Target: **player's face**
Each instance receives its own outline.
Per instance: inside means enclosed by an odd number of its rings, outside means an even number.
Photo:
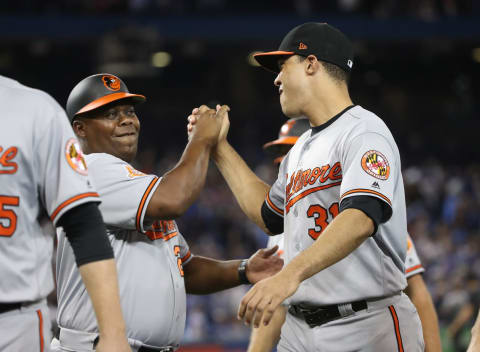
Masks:
[[[83,133],[85,135],[80,134],[86,141],[88,148],[85,148],[87,153],[100,152],[111,154],[125,161],[130,162],[134,159],[137,151],[140,123],[133,106],[129,104],[122,103],[118,103],[107,108],[100,110],[87,118],[81,120],[84,122]],[[79,129],[76,129],[77,134]]]
[[[275,80],[274,83],[279,89],[281,107],[284,114],[291,118],[301,116],[303,107],[305,102],[305,93],[303,95],[305,74],[305,63],[296,56],[291,56],[286,59],[279,59],[279,65],[280,71]]]

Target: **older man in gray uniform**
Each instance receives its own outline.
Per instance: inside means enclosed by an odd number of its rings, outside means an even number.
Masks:
[[[177,348],[183,335],[186,315],[186,293],[204,294],[229,288],[244,283],[255,282],[280,270],[283,264],[282,260],[273,255],[277,248],[266,251],[260,250],[248,260],[219,261],[199,256],[192,255],[173,218],[182,214],[197,197],[204,183],[211,149],[216,142],[227,108],[225,107],[216,113],[204,108],[200,109],[200,120],[177,166],[162,177],[147,175],[135,169],[129,164],[136,155],[140,123],[134,111],[134,104],[146,100],[143,96],[129,93],[124,83],[117,77],[107,74],[97,74],[82,80],[71,92],[67,105],[67,112],[85,151],[87,164],[102,200],[100,209],[104,217],[110,241],[115,252],[119,277],[121,303],[125,316],[128,340],[134,351],[172,351]],[[60,349],[64,351],[90,351],[94,349],[98,332],[89,301],[85,299],[85,292],[74,264],[71,248],[60,233],[57,260],[58,300],[58,323],[60,327]]]
[[[79,270],[85,280],[89,295],[85,294],[86,301],[92,299],[102,336],[98,351],[129,351],[119,302],[117,279],[112,250],[105,234],[105,227],[97,207],[99,200],[97,192],[91,183],[81,149],[75,138],[64,111],[51,96],[41,91],[27,87],[13,80],[0,76],[0,102],[2,109],[0,138],[0,352],[48,351],[51,337],[46,297],[54,288],[51,264],[55,226],[63,226],[73,248],[72,265]],[[96,322],[95,315],[92,309],[92,320]]]

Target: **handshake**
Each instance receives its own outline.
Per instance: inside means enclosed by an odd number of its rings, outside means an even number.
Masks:
[[[231,109],[226,105],[217,105],[215,109],[210,108],[205,105],[203,105],[198,108],[193,109],[191,115],[188,116],[187,132],[189,141],[195,140],[200,141],[214,147],[221,141],[225,141],[228,133],[230,123],[229,122],[228,113]]]

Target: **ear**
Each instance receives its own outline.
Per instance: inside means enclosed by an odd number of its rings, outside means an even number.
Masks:
[[[72,127],[74,131],[74,132],[77,136],[82,138],[86,138],[86,122],[81,119],[75,119],[73,122]]]
[[[306,67],[305,69],[307,74],[312,75],[316,73],[320,68],[320,63],[316,57],[315,55],[310,55],[305,59]]]

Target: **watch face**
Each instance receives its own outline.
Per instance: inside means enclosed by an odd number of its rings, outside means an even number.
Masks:
[[[246,268],[248,261],[249,260],[246,259],[242,260],[238,268],[238,275],[239,279],[242,284],[250,284],[250,283],[246,275]]]

